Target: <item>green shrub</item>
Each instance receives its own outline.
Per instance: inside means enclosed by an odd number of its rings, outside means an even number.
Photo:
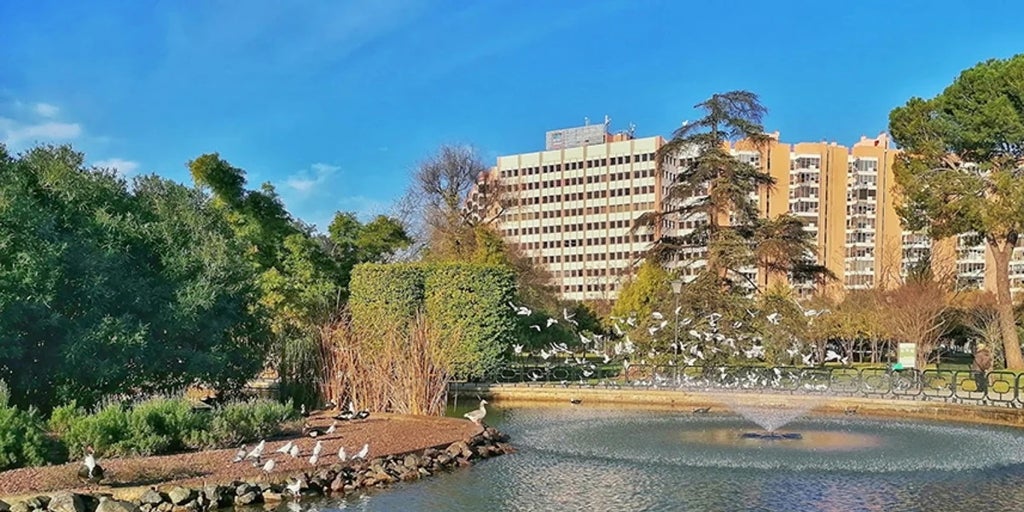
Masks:
[[[436,326],[442,340],[456,345],[452,351],[455,371],[462,377],[470,378],[484,375],[496,367],[502,355],[515,338],[516,322],[513,313],[507,305],[516,295],[515,273],[505,266],[455,263],[429,264],[361,264],[354,268],[351,281],[349,306],[356,337],[372,338],[373,334],[393,331],[404,332],[417,311],[425,310],[430,324]]]
[[[131,437],[129,411],[121,401],[110,401],[105,404],[101,404],[93,414],[88,414],[69,421],[69,426],[62,438],[68,449],[72,459],[82,455],[86,446],[92,446],[99,456],[122,455],[127,455],[126,442]]]
[[[40,465],[46,462],[49,449],[49,444],[44,431],[45,423],[34,408],[24,411],[9,405],[9,389],[4,381],[0,381],[0,470],[4,470],[29,465]]]
[[[290,401],[284,404],[273,400],[260,399],[251,401],[228,403],[214,412],[210,427],[208,442],[215,446],[223,447],[234,446],[244,442],[261,439],[279,432],[283,423],[295,419],[296,415],[293,405]]]
[[[130,438],[126,440],[124,448],[130,453],[138,455],[149,455],[176,452],[192,447],[201,447],[192,444],[203,439],[201,433],[209,430],[210,414],[195,410],[190,402],[183,398],[154,398],[135,405],[131,410],[129,416],[129,424]]]
[[[54,408],[48,421],[49,432],[62,437],[67,435],[75,421],[87,415],[87,412],[82,408],[78,406],[77,401],[73,400],[68,404]]]

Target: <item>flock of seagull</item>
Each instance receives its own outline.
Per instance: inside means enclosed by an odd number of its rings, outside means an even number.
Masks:
[[[544,362],[563,360],[563,365],[580,368],[580,383],[596,374],[596,359],[608,364],[615,358],[621,358],[624,369],[628,370],[631,358],[645,364],[648,357],[652,358],[663,353],[653,346],[645,353],[639,353],[638,345],[631,340],[630,333],[643,328],[649,336],[657,341],[658,334],[670,327],[670,322],[662,312],[651,312],[649,324],[644,326],[635,314],[623,318],[613,316],[614,343],[608,344],[604,336],[595,334],[589,337],[578,330],[578,324],[568,310],[563,308],[561,321],[574,326],[580,344],[572,347],[567,343],[552,343],[535,353]],[[664,345],[675,358],[669,359],[668,366],[675,366],[678,359],[684,366],[695,366],[716,354],[742,355],[748,359],[762,362],[767,354],[763,336],[750,332],[760,313],[747,309],[748,320],[744,321],[736,320],[727,325],[721,324],[724,315],[715,312],[702,317],[680,319],[675,333],[675,339]],[[789,346],[784,350],[792,362],[799,360],[806,366],[827,362],[849,363],[849,357],[827,347],[823,354],[811,347],[805,352],[804,344],[791,333]],[[813,321],[830,310],[805,309],[797,303],[806,318]],[[542,324],[534,324],[529,327],[539,332],[561,322],[556,318],[549,318]],[[763,316],[769,325],[779,325],[784,317],[776,311]],[[530,316],[533,312],[526,307],[509,302],[515,315]],[[545,376],[539,370],[531,370],[526,376],[534,382]],[[512,348],[515,357],[522,357],[524,345],[516,343]],[[682,307],[677,307],[674,313],[678,320]],[[595,359],[587,358],[589,353],[594,353]]]
[[[369,411],[356,411],[350,400],[345,410],[334,416],[331,425],[325,428],[313,426],[307,422],[303,425],[303,434],[312,438],[328,435],[335,433],[339,421],[346,421],[366,419],[369,415]],[[277,462],[273,457],[263,462],[263,455],[266,449],[266,439],[259,442],[253,449],[249,450],[247,446],[243,444],[234,457],[231,463],[238,463],[251,459],[253,467],[261,467],[263,472],[269,474],[275,469]],[[276,449],[272,454],[283,454],[296,459],[302,457],[305,452],[294,439],[289,441]],[[365,460],[369,452],[369,444],[367,443],[357,452],[349,458],[344,446],[340,447],[337,453],[337,458],[341,462]],[[311,466],[316,467],[320,464],[322,457],[325,457],[323,441],[318,439],[310,452],[308,461]],[[300,412],[304,416],[309,416],[303,404]]]
[[[289,457],[296,459],[303,457],[306,452],[295,439],[289,440],[265,456],[268,442],[264,438],[250,450],[244,443],[231,460],[232,465],[252,460],[252,467],[258,467],[266,474],[272,473],[278,465],[276,456]],[[335,434],[339,421],[364,420],[371,414],[366,410],[356,411],[350,399],[345,410],[332,417],[332,423],[327,427],[314,427],[307,421],[303,427],[303,435],[313,438]],[[83,462],[78,471],[78,478],[85,483],[98,484],[104,479],[104,470],[97,461],[93,447],[87,445]],[[349,456],[344,446],[339,447],[336,458],[341,463],[367,460],[370,452],[369,443],[364,443],[361,449]],[[326,462],[330,455],[324,453],[324,441],[318,438],[309,453],[308,463],[315,468],[322,462]],[[487,413],[485,406],[489,402],[481,399],[479,408],[468,412],[463,416],[479,426],[484,427],[482,421]],[[289,491],[298,496],[305,484],[301,478],[291,477],[286,487]],[[303,404],[300,413],[304,416],[309,416]],[[332,408],[335,404],[327,403],[328,408]]]

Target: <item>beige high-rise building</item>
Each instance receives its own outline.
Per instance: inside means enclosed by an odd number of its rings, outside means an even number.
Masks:
[[[516,244],[533,262],[549,270],[562,297],[569,300],[613,300],[646,249],[659,237],[683,235],[707,220],[698,215],[684,220],[667,216],[653,231],[629,234],[633,221],[641,215],[666,208],[663,199],[677,171],[694,154],[678,154],[659,168],[653,155],[666,143],[662,137],[633,138],[632,133],[609,134],[606,123],[547,132],[545,151],[500,157],[489,178],[498,180],[514,201],[500,216],[498,228],[509,243]],[[872,138],[863,137],[850,147],[825,142],[785,144],[775,132],[771,143],[759,149],[741,141],[729,147],[733,155],[771,175],[777,184],[760,189],[754,198],[762,215],[773,217],[789,212],[801,219],[816,243],[815,258],[837,277],[817,291],[814,282],[790,282],[800,296],[897,285],[917,262],[929,255],[936,273],[956,273],[956,281],[963,287],[994,290],[991,258],[982,246],[970,246],[966,237],[935,244],[925,236],[905,231],[895,208],[898,203],[893,169],[896,153],[885,134]],[[699,272],[707,250],[697,247],[681,261],[668,262],[686,278]],[[754,267],[741,270],[760,289],[777,282],[788,282],[788,276],[772,275]],[[1024,248],[1017,248],[1011,267],[1012,287],[1024,290]]]

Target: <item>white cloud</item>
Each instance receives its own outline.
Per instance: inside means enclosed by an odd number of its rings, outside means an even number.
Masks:
[[[302,195],[308,195],[320,186],[326,183],[330,177],[338,171],[341,167],[323,163],[315,163],[310,166],[310,169],[300,171],[288,177],[285,181],[286,186]]]
[[[76,139],[81,136],[82,132],[81,124],[75,123],[49,121],[38,123],[26,123],[13,119],[0,117],[0,139],[11,149],[21,149],[24,143],[49,142],[64,142]]]
[[[41,102],[35,104],[34,109],[37,114],[43,117],[49,118],[53,118],[58,114],[60,109],[56,106],[51,104]]]
[[[139,163],[135,161],[126,160],[119,158],[109,158],[111,159],[100,160],[93,163],[93,166],[100,168],[113,169],[123,176],[127,177],[133,174],[139,167]]]

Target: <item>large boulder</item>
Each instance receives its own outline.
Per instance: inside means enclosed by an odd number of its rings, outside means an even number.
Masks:
[[[149,504],[147,505],[155,506],[159,504],[165,500],[164,495],[157,491],[152,489],[149,489],[139,497],[139,502],[144,505]]]
[[[102,497],[95,512],[141,512],[138,506],[130,502]]]
[[[175,486],[168,492],[168,496],[171,502],[175,505],[182,505],[194,499],[197,493],[191,489],[180,486]]]
[[[52,496],[47,508],[51,512],[86,512],[86,507],[84,501],[76,494],[68,492],[58,492]]]

